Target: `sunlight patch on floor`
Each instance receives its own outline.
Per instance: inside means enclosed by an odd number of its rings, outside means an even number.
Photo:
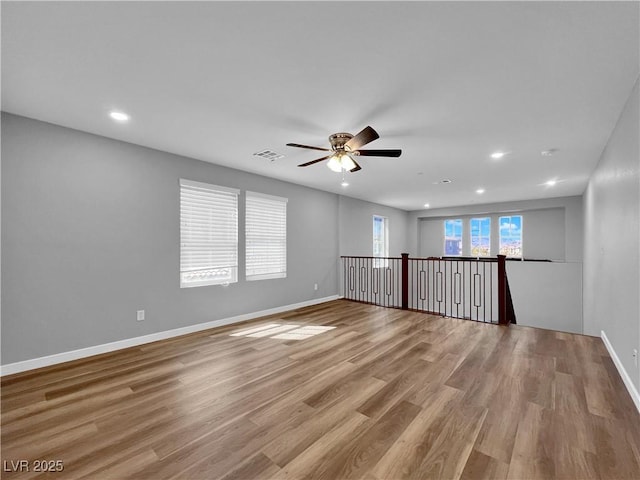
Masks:
[[[299,325],[295,324],[281,324],[273,323],[234,332],[229,336],[241,336],[257,338],[267,337],[276,339],[293,340],[301,340],[326,332],[335,328],[334,326]]]

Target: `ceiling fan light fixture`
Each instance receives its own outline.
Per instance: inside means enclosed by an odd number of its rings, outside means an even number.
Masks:
[[[356,167],[356,165],[350,156],[346,154],[343,154],[340,158],[340,162],[344,170],[350,171]]]
[[[328,168],[329,168],[333,171],[338,173],[344,170],[350,171],[356,167],[355,163],[350,156],[345,153],[338,153],[332,156],[331,156],[327,164]]]
[[[342,164],[339,158],[335,155],[331,156],[327,164],[327,167],[333,171],[338,173],[342,171]]]

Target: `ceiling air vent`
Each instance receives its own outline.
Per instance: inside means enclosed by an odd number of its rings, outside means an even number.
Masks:
[[[252,154],[255,156],[257,156],[273,161],[284,157],[284,155],[270,150],[265,150]]]

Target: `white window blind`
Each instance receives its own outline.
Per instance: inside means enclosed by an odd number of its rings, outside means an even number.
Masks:
[[[246,191],[246,280],[259,280],[286,277],[286,219],[287,199],[253,192]]]
[[[239,190],[231,188],[180,179],[180,288],[230,283],[237,282],[238,258],[238,198]]]

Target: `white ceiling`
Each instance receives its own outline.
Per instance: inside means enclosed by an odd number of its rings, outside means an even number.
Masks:
[[[121,2],[2,2],[2,110],[20,115],[407,210],[421,209],[425,202],[437,207],[582,194],[639,72],[639,2]],[[368,148],[402,148],[401,158],[359,158],[364,170],[348,175],[349,187],[340,187],[341,176],[320,164],[301,169],[295,165],[322,156],[320,152],[285,147],[288,141],[328,147],[328,134],[345,131],[355,134],[369,124],[382,136]],[[126,111],[132,118],[128,124],[117,124],[106,116],[111,109]],[[273,162],[252,155],[265,148],[287,155]],[[512,152],[499,161],[489,157],[497,150]],[[553,157],[540,156],[542,149],[559,149]],[[550,178],[559,181],[553,188],[543,184]],[[453,180],[449,185],[433,184],[445,178]],[[480,187],[487,189],[482,196],[474,192]]]

